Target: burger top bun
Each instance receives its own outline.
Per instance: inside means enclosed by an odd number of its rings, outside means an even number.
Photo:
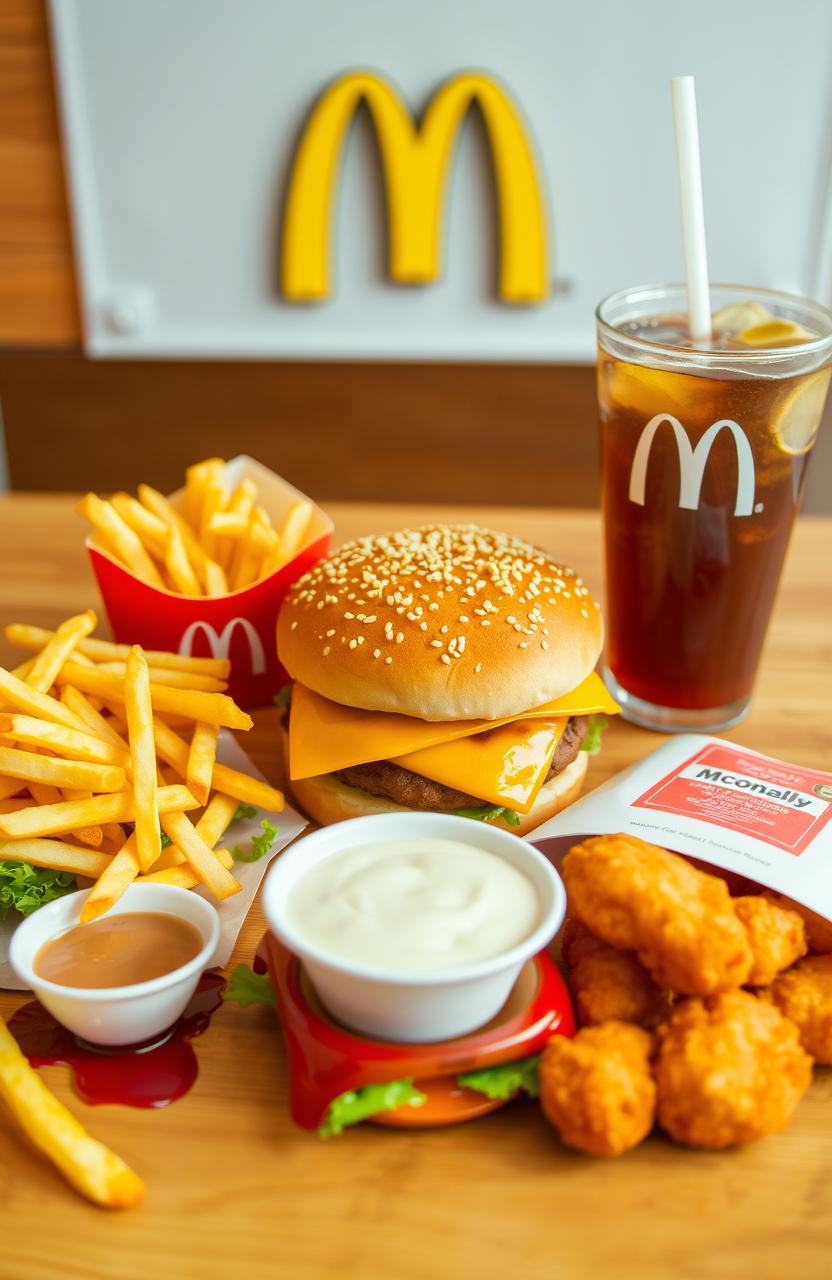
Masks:
[[[400,713],[428,720],[491,719],[533,708],[571,691],[593,670],[601,649],[603,632],[599,608],[578,576],[529,544],[511,536],[468,524],[428,526],[364,538],[346,544],[305,574],[290,591],[278,619],[278,652],[282,663],[291,676],[328,699],[356,708]]]

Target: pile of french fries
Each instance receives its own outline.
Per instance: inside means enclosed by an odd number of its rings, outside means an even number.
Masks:
[[[122,492],[105,501],[91,492],[82,499],[76,510],[91,523],[100,546],[142,580],[155,587],[190,596],[216,597],[239,591],[268,576],[292,559],[304,544],[313,508],[312,502],[299,498],[290,508],[279,531],[275,529],[265,508],[257,503],[257,488],[251,480],[243,479],[232,492],[224,483],[225,462],[215,457],[187,467],[183,506],[181,511],[156,489],[140,483],[137,498]]]
[[[0,669],[0,860],[19,860],[95,881],[82,909],[82,922],[106,913],[134,880],[191,887],[204,883],[219,901],[241,889],[231,870],[232,854],[218,846],[240,803],[277,813],[285,804],[280,790],[216,761],[219,727],[248,731],[253,721],[225,693],[230,661],[150,651],[93,638],[97,617],[92,609],[66,620],[54,631],[17,623],[5,627],[6,640],[36,654],[13,670]]]

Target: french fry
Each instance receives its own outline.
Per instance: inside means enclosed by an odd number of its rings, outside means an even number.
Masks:
[[[103,831],[100,825],[93,825],[79,828],[69,833],[70,838],[74,838],[84,845],[100,850],[103,843]],[[93,791],[86,789],[61,787],[58,798],[63,801],[79,801],[92,799]]]
[[[221,565],[209,558],[205,563],[206,595],[210,597],[217,597],[227,594],[229,590],[229,586],[226,575]]]
[[[118,559],[138,577],[156,587],[165,588],[162,578],[139,537],[126,523],[110,503],[102,500],[92,493],[87,493],[75,510],[90,522],[106,548],[115,553]]]
[[[279,812],[284,808],[285,798],[279,790],[260,780],[216,762],[214,767],[212,781],[215,788],[236,800],[251,804],[270,812]],[[157,754],[183,778],[187,776],[189,752],[188,744],[155,716],[154,721],[154,736]]]
[[[300,549],[306,536],[314,505],[308,500],[299,498],[292,506],[286,516],[282,527],[279,532],[281,550],[285,561],[292,559]]]
[[[17,812],[21,809],[30,807],[34,802],[31,797],[22,798],[0,799],[0,814]]]
[[[96,613],[92,609],[62,622],[52,637],[38,655],[25,679],[26,683],[42,693],[46,693],[53,684],[58,673],[76,647],[79,640],[87,635],[95,628],[97,621]]]
[[[96,792],[109,792],[122,791],[126,783],[124,769],[111,764],[100,764],[76,759],[66,760],[0,745],[0,774],[28,781],[42,782],[55,786],[89,790]]]
[[[125,522],[137,535],[151,553],[160,559],[164,557],[167,542],[168,526],[133,497],[125,493],[117,493],[111,499],[112,505]]]
[[[125,731],[115,727],[114,717],[104,718],[82,691],[68,685],[62,688],[61,700],[79,719],[86,727],[103,741],[119,747],[127,748],[126,733],[126,726],[122,726]],[[126,752],[129,758],[129,747]]]
[[[13,840],[0,840],[0,861],[22,860],[35,866],[78,875],[96,880],[108,869],[112,857],[98,851],[82,849],[58,839],[32,838]]]
[[[224,469],[224,459],[213,458],[198,462],[185,469],[185,516],[193,529],[200,529],[202,520],[206,489],[215,479],[221,479]]]
[[[140,863],[135,832],[125,842],[99,874],[97,881],[88,894],[83,904],[80,915],[80,923],[86,923],[104,914],[115,904],[138,875],[140,870]]]
[[[65,759],[120,766],[123,770],[130,765],[129,750],[101,738],[92,732],[86,733],[66,728],[51,722],[22,714],[0,714],[0,736],[7,740],[46,749],[60,755]],[[0,773],[6,772],[0,767]]]
[[[189,559],[201,583],[205,587],[205,566],[207,558],[194,531],[188,523],[161,493],[149,486],[140,483],[138,487],[139,498],[144,505],[166,523],[177,527],[185,545]]]
[[[161,818],[162,828],[171,840],[181,851],[197,878],[208,887],[217,899],[222,900],[240,891],[241,886],[198,834],[194,826],[184,813],[168,813]],[[10,818],[17,818],[21,815],[10,815]]]
[[[0,1017],[0,1092],[10,1111],[34,1146],[44,1154],[79,1192],[100,1206],[114,1208],[129,1208],[144,1196],[144,1184],[123,1160],[105,1146],[90,1137],[79,1122],[47,1088],[25,1057]]]
[[[176,525],[167,526],[167,538],[165,546],[165,567],[175,587],[183,594],[197,596],[201,595],[200,582],[192,566],[181,533]]]
[[[64,704],[47,694],[39,692],[0,666],[0,704],[5,704],[14,710],[52,721],[68,728],[83,730],[85,725]],[[76,665],[75,669],[82,671],[86,669]]]
[[[227,681],[208,675],[191,673],[169,668],[155,668],[149,665],[148,670],[151,683],[162,684],[175,688],[185,689],[198,692],[224,692],[227,687]],[[126,670],[126,663],[118,661],[97,664],[95,669],[99,671],[107,671],[123,677]]]
[[[156,668],[169,668],[226,679],[230,672],[230,660],[225,658],[194,657],[187,655],[145,649],[145,656],[150,666]],[[95,662],[121,661],[126,662],[131,646],[93,637],[79,640],[73,662],[79,661],[77,655],[81,654]],[[39,650],[54,636],[55,632],[27,624],[8,624],[4,629],[4,635],[9,642],[17,647],[32,650]]]
[[[0,815],[0,838],[17,839],[54,835],[69,832],[88,824],[100,824],[108,822],[135,822],[135,803],[132,791],[96,795],[91,800],[64,802],[28,808],[12,814]],[[198,803],[184,784],[159,788],[157,798],[160,815],[199,808]]]
[[[196,824],[196,831],[210,849],[214,849],[217,843],[226,832],[238,808],[238,801],[232,796],[217,792],[213,796]]]
[[[194,720],[201,720],[235,729],[248,730],[254,725],[251,717],[236,706],[232,699],[225,694],[197,692],[172,688],[151,682],[150,688],[153,705],[156,710],[182,715]],[[94,694],[120,704],[124,703],[124,683],[117,674],[67,663],[58,677],[58,684],[69,683],[83,692]],[[5,692],[0,682],[0,693]]]
[[[63,798],[60,790],[53,785],[35,781],[31,781],[27,784],[30,793],[37,805],[44,806],[61,803]]]
[[[23,789],[23,785],[19,779],[0,777],[0,799],[4,799],[15,796]]]
[[[161,845],[157,799],[156,758],[154,742],[151,691],[147,665],[142,649],[135,645],[127,661],[124,690],[132,770],[132,782],[135,800],[135,836],[141,870],[147,870],[159,856]]]
[[[222,481],[220,471],[220,479],[210,479],[205,490],[199,528],[200,539],[207,556],[211,559],[217,556],[218,542],[216,534],[211,531],[211,520],[214,515],[223,511],[228,501],[229,495]]]
[[[236,513],[230,511],[218,511],[213,514],[208,522],[208,530],[218,535],[236,540],[245,534],[248,522],[248,517]]]
[[[155,883],[168,884],[187,889],[193,888],[202,882],[186,863],[153,869],[149,873],[138,878],[138,884]],[[224,868],[232,868],[234,860],[233,856],[226,850],[216,850],[213,855]]]
[[[262,562],[264,551],[255,544],[255,532],[258,526],[256,512],[253,512],[245,536],[241,539],[231,564],[229,585],[231,591],[240,590],[249,585],[254,581],[258,566]]]
[[[211,788],[212,775],[216,758],[218,726],[203,722],[196,722],[190,746],[186,774],[186,784],[202,805],[207,804]]]

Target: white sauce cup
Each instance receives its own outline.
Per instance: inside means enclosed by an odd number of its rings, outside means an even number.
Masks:
[[[146,912],[170,915],[188,921],[198,929],[204,942],[200,952],[185,965],[150,981],[125,986],[105,988],[68,987],[39,977],[33,965],[40,948],[55,936],[78,924],[88,889],[62,897],[29,915],[14,931],[8,956],[18,977],[29,986],[49,1012],[70,1031],[92,1043],[107,1046],[120,1046],[149,1040],[171,1027],[183,1012],[195,990],[202,972],[211,964],[220,937],[219,917],[214,907],[197,894],[172,885],[131,885],[107,914]]]
[[[343,1024],[373,1038],[399,1042],[422,1043],[452,1039],[488,1023],[504,1005],[525,963],[551,941],[563,922],[567,899],[561,879],[549,861],[525,840],[483,822],[446,814],[397,813],[356,818],[329,826],[300,839],[273,864],[264,883],[263,905],[271,933],[301,960],[324,1006]],[[506,860],[527,876],[537,890],[540,906],[539,923],[531,934],[511,949],[484,961],[448,969],[423,973],[383,970],[341,960],[308,943],[287,918],[287,904],[294,887],[311,869],[351,848],[372,843],[420,838],[445,838],[465,843]]]

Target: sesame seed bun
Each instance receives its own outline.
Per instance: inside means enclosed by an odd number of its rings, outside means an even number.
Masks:
[[[601,650],[603,631],[599,608],[575,573],[521,539],[471,525],[432,525],[348,542],[295,583],[280,613],[277,630],[279,658],[291,676],[323,696],[351,707],[400,713],[432,721],[500,717],[535,707],[570,692],[593,670]]]
[[[331,773],[294,781],[289,784],[296,802],[303,811],[318,824],[327,825],[351,818],[366,816],[371,814],[412,812],[393,801],[344,784]],[[529,814],[518,814],[520,825],[511,826],[501,820],[489,824],[501,827],[517,835],[524,835],[555,815],[578,798],[582,788],[588,764],[587,752],[580,752],[575,760],[562,771],[544,783]]]

